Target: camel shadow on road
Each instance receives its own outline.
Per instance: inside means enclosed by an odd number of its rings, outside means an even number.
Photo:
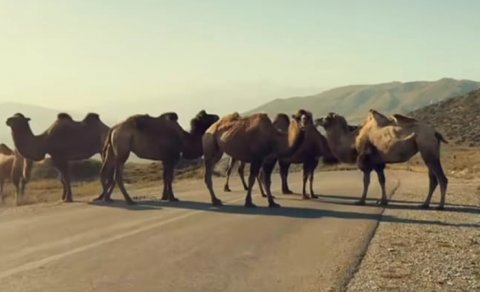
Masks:
[[[274,216],[304,219],[335,218],[349,220],[368,220],[379,221],[403,224],[415,224],[462,227],[473,228],[480,228],[480,223],[454,223],[444,222],[437,220],[423,220],[404,218],[388,215],[382,215],[380,209],[371,213],[361,212],[362,206],[355,206],[361,211],[343,210],[334,210],[314,208],[284,206],[277,208],[260,207],[252,208],[247,208],[241,205],[226,205],[219,207],[213,207],[209,202],[187,201],[169,202],[154,200],[139,201],[134,205],[127,205],[122,202],[107,203],[109,204],[92,202],[88,204],[97,206],[115,208],[123,208],[132,211],[157,210],[164,209],[179,209],[219,213],[224,213],[242,215],[267,216]],[[311,200],[311,202],[322,202],[322,200]],[[393,205],[386,208],[392,208],[399,207]],[[344,204],[342,201],[337,203]],[[412,208],[411,204],[408,208]]]

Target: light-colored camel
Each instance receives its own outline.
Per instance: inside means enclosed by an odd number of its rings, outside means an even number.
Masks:
[[[29,160],[22,157],[18,151],[11,150],[7,145],[1,143],[0,146],[0,202],[3,202],[4,192],[4,184],[6,180],[10,180],[15,187],[16,195],[16,203],[18,204],[21,196],[23,196],[25,189],[26,185],[30,179],[30,175],[32,167],[32,161]]]
[[[282,113],[278,113],[273,120],[273,124],[275,128],[282,132],[287,132],[290,123],[290,119],[287,114]],[[229,163],[227,170],[226,177],[226,181],[224,187],[224,191],[229,192],[231,191],[229,184],[231,173],[234,167],[237,162],[237,160],[231,157]],[[240,164],[238,168],[238,173],[240,177],[244,190],[248,190],[248,186],[245,180],[244,176],[244,172],[246,163],[240,160]],[[262,184],[260,176],[258,178],[258,182],[261,193],[263,197],[267,197]]]
[[[162,161],[164,186],[162,200],[176,201],[172,187],[174,176],[174,169],[176,164],[182,157],[186,159],[197,159],[203,155],[202,136],[208,128],[220,118],[216,115],[209,114],[202,110],[191,120],[191,132],[184,131],[177,121],[178,117],[175,113],[167,113],[157,117],[151,117],[147,115],[136,115],[117,125],[112,128],[106,141],[101,176],[103,191],[96,200],[111,201],[110,197],[116,181],[127,203],[134,203],[124,186],[123,175],[124,165],[132,151],[139,158]]]
[[[240,161],[250,163],[250,170],[248,182],[248,188],[245,201],[245,207],[254,207],[251,195],[253,186],[261,167],[262,169],[264,186],[268,199],[269,207],[278,207],[279,205],[275,203],[270,190],[271,180],[271,173],[273,169],[273,165],[265,165],[264,162],[279,157],[287,157],[293,154],[302,143],[304,136],[304,130],[308,117],[304,115],[294,115],[290,123],[288,132],[284,133],[275,128],[272,122],[266,114],[254,114],[248,117],[241,118],[238,113],[235,113],[224,117],[214,124],[208,129],[203,137],[203,143],[205,166],[205,182],[211,197],[211,201],[213,205],[221,205],[222,203],[216,196],[214,191],[212,178],[214,166],[220,159],[224,153]]]
[[[63,188],[63,192],[62,199],[66,202],[73,202],[69,171],[69,161],[88,159],[94,155],[102,152],[103,147],[109,128],[100,119],[99,115],[94,113],[90,113],[81,121],[74,121],[68,114],[62,113],[58,114],[57,119],[46,131],[39,135],[34,135],[29,124],[30,119],[19,113],[7,119],[6,123],[11,129],[13,140],[16,148],[23,157],[35,161],[39,161],[45,158],[47,154],[51,157],[53,165],[60,171]]]
[[[370,110],[364,123],[360,129],[352,133],[346,127],[346,120],[341,116],[331,113],[326,117],[316,121],[327,130],[327,138],[331,148],[340,160],[343,154],[346,158],[350,152],[350,157],[346,162],[351,162],[355,159],[359,167],[364,173],[364,190],[359,204],[365,203],[370,181],[370,171],[376,170],[382,190],[381,204],[389,203],[386,196],[384,168],[386,163],[398,163],[407,161],[419,151],[429,171],[429,190],[426,200],[420,207],[429,208],[432,195],[438,184],[440,184],[441,198],[438,209],[444,209],[446,191],[448,180],[445,175],[440,160],[440,144],[447,141],[435,129],[422,122],[402,115],[396,114],[389,118],[374,110]]]

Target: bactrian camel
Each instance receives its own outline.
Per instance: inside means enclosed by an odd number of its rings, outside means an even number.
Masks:
[[[187,132],[178,124],[176,113],[167,113],[157,117],[153,117],[146,115],[135,115],[112,127],[105,145],[104,158],[101,174],[101,180],[104,192],[95,200],[103,200],[109,203],[115,180],[128,205],[134,203],[124,186],[123,175],[124,165],[131,152],[140,158],[161,161],[163,165],[163,182],[164,186],[162,200],[177,201],[172,188],[175,166],[180,159],[197,159],[203,155],[202,136],[208,128],[220,118],[216,115],[209,114],[202,110],[191,121],[191,132]]]
[[[321,156],[324,164],[330,164],[335,163],[338,161],[329,148],[327,140],[316,128],[313,123],[312,113],[302,110],[297,113],[297,115],[303,114],[308,116],[308,122],[305,129],[305,137],[300,147],[291,157],[279,159],[280,172],[282,183],[282,192],[285,194],[290,194],[293,192],[289,189],[288,182],[288,172],[291,164],[303,164],[303,176],[302,195],[304,199],[309,199],[306,189],[307,179],[309,182],[310,198],[317,198],[318,196],[314,194],[313,185],[314,173]]]
[[[273,124],[275,128],[282,132],[287,133],[290,122],[289,116],[283,113],[278,113],[273,120]],[[226,177],[226,181],[224,187],[224,191],[229,192],[231,191],[229,184],[231,173],[237,161],[237,160],[231,157],[229,163],[227,170]],[[238,168],[238,173],[240,177],[244,190],[248,190],[248,187],[244,177],[244,172],[246,163],[240,160],[240,164]],[[261,193],[263,197],[266,197],[266,194],[264,190],[262,184],[261,179],[262,178],[258,177],[258,182]]]
[[[262,167],[262,165],[266,160],[278,157],[287,157],[295,152],[302,143],[304,136],[304,132],[307,116],[303,115],[299,116],[295,115],[290,123],[288,132],[284,133],[275,128],[272,122],[266,114],[254,114],[248,117],[240,117],[239,113],[235,113],[224,117],[210,127],[203,137],[203,144],[205,164],[205,182],[211,197],[211,201],[213,205],[222,205],[222,201],[217,198],[213,189],[213,183],[212,178],[214,166],[220,159],[224,153],[239,161],[250,163],[250,170],[248,182],[248,188],[245,201],[245,207],[255,207],[252,201],[252,188],[261,168],[262,168],[264,185],[270,207],[276,207],[280,206],[273,199],[270,188],[271,182],[271,173],[274,166]]]
[[[359,204],[365,203],[370,181],[370,173],[373,169],[377,172],[382,192],[381,204],[387,204],[384,169],[386,163],[398,163],[407,161],[419,151],[428,169],[430,183],[427,197],[421,208],[429,208],[432,195],[438,184],[440,184],[441,197],[438,209],[444,209],[446,190],[448,182],[440,162],[440,144],[447,141],[435,129],[428,125],[412,118],[397,114],[389,118],[374,110],[370,110],[364,123],[356,132],[349,131],[345,118],[332,112],[316,122],[325,128],[329,144],[334,153],[341,161],[349,163],[356,162],[364,174],[364,190]]]
[[[63,188],[62,199],[66,202],[73,202],[69,171],[69,161],[88,159],[94,155],[102,152],[103,147],[109,128],[100,119],[99,115],[94,113],[90,113],[81,121],[74,121],[67,113],[59,113],[56,120],[45,132],[39,135],[34,135],[29,124],[30,119],[19,113],[7,119],[6,123],[11,129],[13,140],[16,148],[23,157],[35,161],[43,160],[47,154],[51,157],[54,166],[60,171]]]
[[[24,195],[25,187],[29,180],[32,167],[32,161],[29,160],[22,157],[18,151],[10,149],[7,145],[1,143],[0,146],[0,202],[3,202],[4,196],[4,184],[6,180],[10,180],[15,187],[15,200],[18,205],[20,197]]]

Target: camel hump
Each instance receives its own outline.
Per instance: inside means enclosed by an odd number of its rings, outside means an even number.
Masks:
[[[9,148],[6,144],[2,143],[0,143],[0,153],[6,155],[12,155],[14,154],[13,150]]]
[[[161,118],[162,118],[173,121],[178,121],[178,117],[177,113],[173,112],[167,112],[162,114],[158,117]]]
[[[241,118],[240,114],[238,112],[234,112],[234,113],[226,115],[220,119],[225,122],[229,121],[233,121],[238,120]]]
[[[353,132],[357,131],[360,127],[359,125],[347,125],[348,130],[349,132]]]
[[[84,122],[88,123],[95,122],[99,122],[100,120],[100,118],[99,114],[95,113],[88,113],[83,120]]]
[[[133,120],[136,128],[140,130],[144,130],[148,125],[149,123],[153,118],[150,116],[146,114],[147,115],[139,115],[134,117]]]
[[[409,124],[418,122],[419,121],[411,117],[408,117],[403,115],[397,114],[393,114],[395,115],[392,115],[395,120],[398,124]]]
[[[60,112],[57,116],[57,119],[60,120],[66,120],[73,121],[72,117],[68,114],[63,112],[61,114]]]
[[[391,120],[387,117],[379,112],[373,109],[370,109],[369,112],[369,116],[377,122],[380,126],[384,126],[390,124],[391,122]]]

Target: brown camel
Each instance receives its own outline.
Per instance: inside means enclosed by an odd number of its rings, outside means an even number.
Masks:
[[[162,200],[177,201],[172,188],[175,165],[182,157],[186,159],[197,159],[203,155],[202,136],[211,125],[219,119],[217,115],[209,114],[202,110],[191,120],[191,132],[184,131],[177,121],[178,117],[175,113],[167,113],[157,117],[151,117],[147,115],[136,115],[113,127],[110,132],[105,145],[105,155],[101,173],[101,180],[104,192],[95,200],[111,201],[111,195],[115,180],[127,203],[134,203],[124,186],[123,177],[124,164],[132,152],[140,158],[162,161],[164,186]]]
[[[335,145],[338,145],[338,154],[351,152],[351,156],[358,156],[356,160],[360,168],[364,173],[364,190],[359,204],[365,204],[370,178],[370,171],[376,170],[382,190],[382,204],[388,204],[385,188],[384,166],[388,163],[398,163],[407,161],[419,151],[429,171],[429,190],[426,200],[420,207],[429,208],[432,195],[438,184],[440,184],[441,198],[438,209],[444,209],[446,189],[448,182],[441,165],[440,158],[440,144],[446,141],[440,133],[426,124],[409,117],[397,114],[393,115],[391,119],[374,110],[370,110],[364,123],[360,129],[353,134],[349,133],[345,128],[346,122],[344,118],[333,113],[318,121],[326,130],[331,148],[336,151]]]
[[[287,132],[290,122],[289,116],[283,113],[278,113],[273,121],[274,127],[283,132]],[[231,190],[229,186],[229,182],[232,171],[237,161],[237,160],[231,157],[229,163],[227,170],[227,174],[226,181],[224,187],[224,192],[230,192]],[[248,187],[244,177],[244,172],[246,163],[240,160],[240,164],[238,168],[238,173],[245,191],[248,190]],[[262,183],[260,177],[258,177],[258,182],[261,193],[263,197],[266,197],[266,194],[263,188]]]
[[[54,166],[60,171],[63,188],[63,192],[62,199],[66,202],[73,202],[69,171],[69,161],[88,159],[94,155],[102,152],[103,147],[109,128],[100,119],[99,115],[94,113],[90,113],[81,121],[74,121],[68,114],[64,113],[58,114],[57,119],[45,132],[39,135],[34,135],[29,124],[30,119],[21,114],[19,113],[7,119],[6,123],[11,129],[15,146],[21,155],[26,158],[35,161],[40,161],[48,154],[50,155]]]
[[[264,186],[267,194],[269,207],[278,207],[279,205],[275,203],[270,190],[271,180],[271,173],[273,169],[273,165],[261,165],[266,161],[276,157],[287,157],[295,152],[302,143],[304,136],[304,128],[308,118],[306,115],[294,115],[289,127],[289,131],[285,133],[276,129],[272,122],[266,114],[254,114],[248,117],[241,118],[237,113],[235,113],[224,117],[210,127],[203,137],[203,142],[205,165],[205,182],[210,194],[213,205],[222,205],[222,202],[215,195],[213,188],[212,174],[215,165],[225,153],[237,160],[250,163],[250,172],[248,182],[248,188],[245,203],[245,207],[255,207],[252,201],[251,193],[256,178],[262,168]]]
[[[291,157],[282,159],[279,160],[280,172],[282,183],[282,192],[285,194],[290,194],[293,192],[289,189],[288,182],[288,172],[291,164],[303,164],[303,180],[302,195],[304,199],[315,198],[319,197],[314,193],[313,186],[314,172],[319,162],[319,158],[322,157],[323,163],[330,164],[338,162],[329,147],[326,139],[316,128],[313,123],[312,113],[303,110],[296,114],[304,114],[310,117],[309,118],[305,130],[305,137],[303,142],[299,148]],[[309,181],[310,197],[307,195],[306,188],[307,179]]]
[[[32,161],[29,160],[22,157],[18,151],[13,151],[6,145],[2,143],[0,145],[0,202],[3,202],[4,188],[4,184],[5,180],[10,180],[15,187],[16,193],[16,203],[18,204],[20,197],[24,195],[25,187],[29,180],[32,167]]]

